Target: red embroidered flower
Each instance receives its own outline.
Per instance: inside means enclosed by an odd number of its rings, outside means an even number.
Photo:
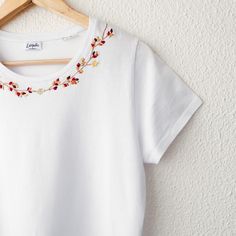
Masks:
[[[113,37],[113,29],[111,29],[107,32],[107,36],[111,37],[112,35]]]
[[[79,80],[78,78],[72,78],[71,83],[71,84],[76,85],[74,84],[78,84]]]
[[[28,87],[27,90],[29,93],[32,93],[32,88],[30,87]]]
[[[92,57],[95,58],[97,58],[99,55],[99,53],[95,51],[92,53]]]
[[[60,83],[60,79],[59,78],[53,82],[54,87],[55,86],[58,86]]]

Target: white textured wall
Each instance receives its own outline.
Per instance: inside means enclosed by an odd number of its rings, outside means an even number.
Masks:
[[[144,236],[236,236],[236,230],[236,130],[236,10],[236,0],[131,0],[127,1],[117,0],[70,0],[70,4],[86,13],[99,17],[113,23],[138,36],[152,46],[167,63],[179,73],[182,77],[204,100],[204,104],[189,123],[167,152],[159,165],[146,167],[148,186],[148,201],[145,225]],[[58,30],[64,28],[71,24],[58,17],[38,8],[32,8],[4,28],[11,31],[28,32]]]

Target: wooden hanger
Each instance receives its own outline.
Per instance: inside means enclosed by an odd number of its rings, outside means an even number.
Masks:
[[[89,22],[89,17],[79,12],[70,7],[64,0],[5,0],[5,1],[0,8],[0,26],[2,26],[9,22],[12,18],[30,6],[35,5],[42,7],[50,11],[58,14],[76,23],[80,24],[83,28],[88,28]],[[26,61],[6,61],[1,63],[7,66],[37,65],[59,64],[63,64],[67,63],[71,59],[65,59],[34,60]]]

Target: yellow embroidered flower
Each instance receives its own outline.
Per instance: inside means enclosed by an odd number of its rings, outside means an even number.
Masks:
[[[95,67],[99,64],[99,62],[95,60],[92,62],[92,66]]]
[[[80,61],[81,66],[84,66],[86,63],[86,59],[84,58],[83,57]]]
[[[41,95],[45,92],[45,90],[41,88],[37,90],[37,92],[40,96]]]

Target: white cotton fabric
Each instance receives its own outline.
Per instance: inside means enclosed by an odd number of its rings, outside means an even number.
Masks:
[[[33,94],[23,98],[19,98],[6,89],[0,92],[0,236],[142,236],[146,194],[145,183],[144,163],[158,163],[171,143],[203,102],[172,69],[145,43],[117,27],[109,25],[108,29],[113,28],[114,36],[108,39],[103,47],[99,47],[99,66],[86,68],[84,73],[79,75],[80,84],[48,92],[41,95]],[[73,57],[67,66],[29,66],[9,68],[0,63],[0,81],[6,82],[14,81],[22,88],[46,88],[57,78],[62,78],[72,74],[79,59],[88,56],[91,41],[96,36],[101,36],[105,27],[105,22],[91,17],[89,29],[85,31],[79,26],[61,33],[37,34],[28,35],[0,32],[0,60],[12,60]],[[42,50],[28,51],[24,48],[25,42],[33,40],[42,42]]]

